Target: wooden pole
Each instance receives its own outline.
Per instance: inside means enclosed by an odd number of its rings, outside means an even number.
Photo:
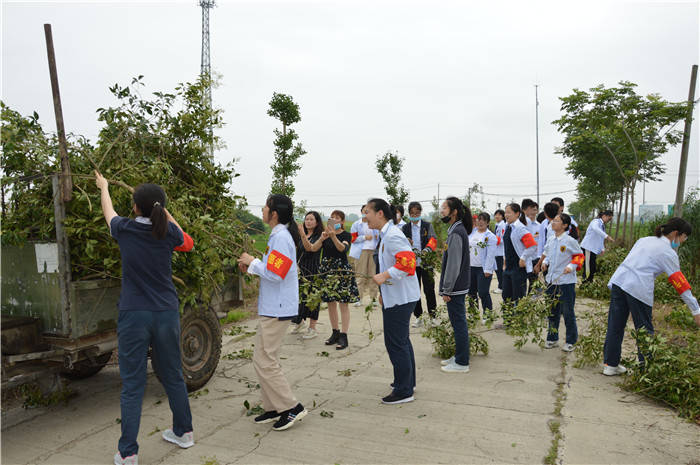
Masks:
[[[682,145],[680,165],[674,209],[674,217],[682,217],[682,212],[684,197],[686,173],[687,167],[690,136],[695,95],[695,90],[697,77],[698,65],[692,65],[691,78],[688,99],[688,109],[685,121],[685,125]]]
[[[62,198],[64,202],[70,202],[72,199],[72,182],[70,166],[67,150],[67,146],[58,81],[54,49],[51,26],[50,24],[44,24],[48,61],[55,113],[60,157],[61,161],[61,181]]]

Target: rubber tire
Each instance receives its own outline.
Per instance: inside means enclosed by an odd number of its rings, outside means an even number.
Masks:
[[[87,359],[75,363],[72,370],[65,368],[61,371],[61,375],[72,380],[78,380],[90,377],[98,373],[108,363],[112,356],[112,352],[108,352],[95,357],[95,363],[93,364],[91,360]]]
[[[219,362],[221,354],[222,334],[220,323],[213,308],[203,305],[196,308],[186,307],[181,318],[181,343],[183,375],[189,392],[195,391],[203,387],[214,374]]]

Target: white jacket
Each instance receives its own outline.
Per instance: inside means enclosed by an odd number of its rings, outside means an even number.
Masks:
[[[392,278],[380,286],[380,290],[384,308],[389,309],[396,306],[418,301],[420,297],[420,290],[415,272],[415,255],[408,240],[401,230],[391,222],[387,222],[381,231],[381,241],[378,254],[379,268],[380,273],[387,271]],[[400,261],[404,258],[408,260],[405,264]]]

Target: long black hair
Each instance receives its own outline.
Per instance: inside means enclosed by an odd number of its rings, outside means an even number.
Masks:
[[[316,211],[308,211],[304,217],[304,220],[308,215],[312,215],[316,221],[316,226],[311,234],[315,235],[321,235],[323,231],[323,225],[322,220],[320,214]],[[304,221],[303,225],[305,233],[308,233],[308,229],[307,229]]]
[[[387,220],[392,222],[392,224],[397,224],[396,215],[397,211],[395,207],[384,200],[379,198],[373,198],[368,201],[366,206],[376,212],[382,212]]]
[[[685,234],[689,237],[692,232],[692,226],[685,220],[681,218],[675,217],[670,219],[667,223],[661,225],[656,228],[655,233],[656,237],[661,237],[661,235],[667,235],[674,231],[678,231],[679,234]]]
[[[149,218],[152,224],[152,236],[157,239],[161,240],[165,238],[167,234],[168,221],[165,211],[167,200],[165,192],[159,185],[147,183],[137,186],[132,197],[134,203],[140,211],[142,216]]]
[[[447,205],[450,210],[450,213],[455,210],[457,211],[456,220],[461,221],[464,227],[468,234],[472,233],[473,227],[473,219],[471,211],[469,207],[464,204],[461,200],[456,197],[451,196],[444,199]]]
[[[506,204],[506,208],[510,208],[513,212],[519,215],[519,219],[522,224],[526,226],[527,226],[527,222],[526,217],[521,207],[518,203],[511,203],[507,205]]]
[[[572,226],[572,221],[570,215],[562,213],[558,215],[561,219],[563,224],[565,225],[568,232],[570,236],[577,240],[579,239],[578,228]]]
[[[301,239],[299,234],[298,227],[293,216],[293,205],[290,198],[281,194],[273,194],[268,197],[266,204],[270,213],[277,212],[279,225],[280,224],[286,225],[288,230],[291,235],[295,245],[299,244]]]

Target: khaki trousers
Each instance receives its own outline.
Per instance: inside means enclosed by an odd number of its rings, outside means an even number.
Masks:
[[[378,294],[378,287],[371,278],[376,274],[376,269],[373,257],[374,250],[368,249],[363,249],[356,266],[356,274],[360,298],[361,299],[368,296],[372,299],[376,298]]]
[[[298,402],[292,393],[291,388],[283,372],[279,359],[279,350],[285,334],[290,325],[289,321],[281,321],[276,318],[261,316],[258,320],[258,324],[253,359],[253,365],[259,380],[264,411],[274,410],[280,413],[296,406]]]

